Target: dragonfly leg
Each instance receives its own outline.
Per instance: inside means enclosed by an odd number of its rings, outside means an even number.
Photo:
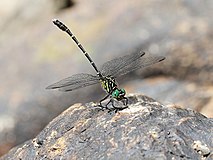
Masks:
[[[109,102],[108,102],[106,106],[104,106],[102,105],[102,101],[103,101],[109,97],[110,95],[111,94],[107,94],[105,97],[100,100],[99,105],[100,107],[105,108],[109,108],[107,106]]]
[[[120,108],[122,107],[116,107],[114,104],[114,99],[109,99],[111,100],[107,103],[110,103],[111,102],[113,107],[116,111],[114,112],[120,111],[118,110],[122,110],[128,108],[127,103],[128,105],[128,100],[125,96],[124,98],[125,102],[123,100],[123,105],[125,105],[125,107]]]
[[[124,97],[122,98],[126,101],[122,103],[124,104],[124,105],[128,107],[127,104],[128,106],[128,98],[127,97]]]
[[[110,109],[107,107],[111,102],[114,109],[114,103],[112,102],[114,102],[112,98],[109,98],[111,99],[107,102],[106,107],[106,108]]]
[[[119,110],[121,110],[125,108],[120,108],[115,106],[114,103],[114,99],[112,97],[107,104],[106,105],[106,106],[108,109],[109,111],[107,112],[115,111],[116,114]],[[111,109],[107,107],[107,105],[110,103],[111,103],[113,108]]]
[[[100,100],[99,105],[100,107],[104,109],[104,108],[107,109],[112,110],[108,108],[108,106],[111,102],[113,108],[117,111],[120,110],[124,109],[128,107],[127,105],[128,103],[128,99],[125,97],[122,98],[124,99],[123,104],[126,106],[124,108],[120,108],[115,106],[114,103],[114,98],[113,100],[112,96],[105,106],[102,105],[102,101],[106,100],[111,94],[107,94],[105,97]]]
[[[114,104],[114,99],[111,97],[109,101],[107,103],[105,108],[109,110],[110,113],[111,111],[115,110],[115,114],[118,110],[121,110],[121,108],[116,107]],[[113,108],[108,108],[107,106],[111,103]]]

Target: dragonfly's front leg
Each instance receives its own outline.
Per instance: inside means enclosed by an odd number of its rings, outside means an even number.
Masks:
[[[124,105],[126,106],[124,107],[116,107],[114,104],[115,99],[111,98],[109,102],[108,102],[106,106],[110,103],[112,104],[113,109],[117,110],[116,111],[116,112],[120,110],[122,110],[128,108],[128,104],[127,106],[128,102],[128,99],[126,97],[122,97],[124,98],[122,99],[126,101],[125,102],[123,101],[123,106]]]
[[[111,98],[110,99],[106,105],[106,106],[108,109],[107,105],[108,107],[109,103],[111,103],[113,107],[114,108],[115,108],[114,104],[114,100],[115,99]]]
[[[104,105],[103,107],[102,102],[107,99],[110,95],[111,94],[107,94],[104,98],[101,99],[98,106],[100,106],[102,108],[106,108],[108,109],[108,107],[107,107],[108,103],[107,104],[105,107]]]

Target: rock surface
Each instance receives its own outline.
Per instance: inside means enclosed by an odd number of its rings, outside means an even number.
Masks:
[[[14,148],[7,154],[1,158],[1,160],[8,159],[30,160],[35,159],[122,159],[132,159],[136,160],[147,159],[192,159],[194,160],[205,159],[209,160],[213,158],[212,150],[213,146],[213,120],[206,117],[190,109],[185,109],[172,105],[164,105],[147,96],[139,95],[132,95],[128,97],[129,99],[129,108],[117,112],[104,110],[94,107],[95,105],[92,103],[84,105],[78,104],[73,105],[57,117],[42,130],[39,135],[21,145]],[[116,103],[119,107],[123,107],[120,103]]]
[[[127,93],[142,93],[163,102],[174,103],[200,112],[208,117],[213,117],[213,35],[212,19],[213,0],[196,0],[178,1],[158,0],[153,1],[147,0],[82,0],[78,1],[66,0],[13,0],[13,1],[0,1],[0,70],[1,74],[0,80],[0,155],[4,154],[12,147],[34,137],[56,116],[71,105],[79,102],[84,103],[92,101],[98,101],[104,93],[99,85],[68,93],[63,93],[45,90],[46,86],[70,75],[83,72],[95,74],[92,68],[69,37],[56,28],[50,20],[57,17],[70,27],[96,63],[98,67],[108,60],[118,56],[132,53],[128,51],[139,47],[149,54],[156,54],[166,56],[166,60],[160,64],[127,75],[118,80],[121,87],[126,89]]]

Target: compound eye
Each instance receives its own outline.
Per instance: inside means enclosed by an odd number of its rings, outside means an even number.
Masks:
[[[119,96],[120,93],[119,90],[114,91],[116,92],[116,96]]]
[[[116,90],[112,93],[112,96],[116,98],[117,97],[119,96],[119,92],[120,91]]]
[[[123,89],[121,89],[121,93],[125,95],[126,93],[127,92]]]

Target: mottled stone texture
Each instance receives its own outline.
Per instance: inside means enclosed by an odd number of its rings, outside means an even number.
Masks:
[[[148,97],[141,95],[132,95],[128,97],[129,99],[129,108],[117,112],[113,111],[102,110],[98,108],[92,103],[84,105],[76,104],[72,106],[57,117],[51,122],[45,128],[38,136],[11,150],[8,154],[1,158],[2,159],[69,159],[132,159],[136,160],[147,159],[207,159],[209,160],[213,158],[212,152],[213,144],[213,120],[206,117],[190,109],[183,109],[177,106],[171,105],[166,106]],[[120,102],[115,104],[123,107]]]
[[[161,55],[166,57],[165,61],[147,68],[136,71],[117,79],[120,87],[125,89],[129,93],[142,93],[165,103],[172,103],[195,110],[213,119],[213,21],[212,15],[213,7],[213,0],[33,0],[0,0],[0,74],[0,157],[13,147],[33,138],[56,116],[73,104],[80,102],[83,104],[92,101],[96,102],[101,99],[104,94],[99,84],[67,93],[44,90],[48,85],[77,73],[87,73],[96,74],[93,69],[73,41],[52,24],[51,19],[57,18],[64,22],[72,31],[79,40],[95,62],[98,68],[107,61],[127,54],[131,54],[134,49],[139,48],[147,54]]]

